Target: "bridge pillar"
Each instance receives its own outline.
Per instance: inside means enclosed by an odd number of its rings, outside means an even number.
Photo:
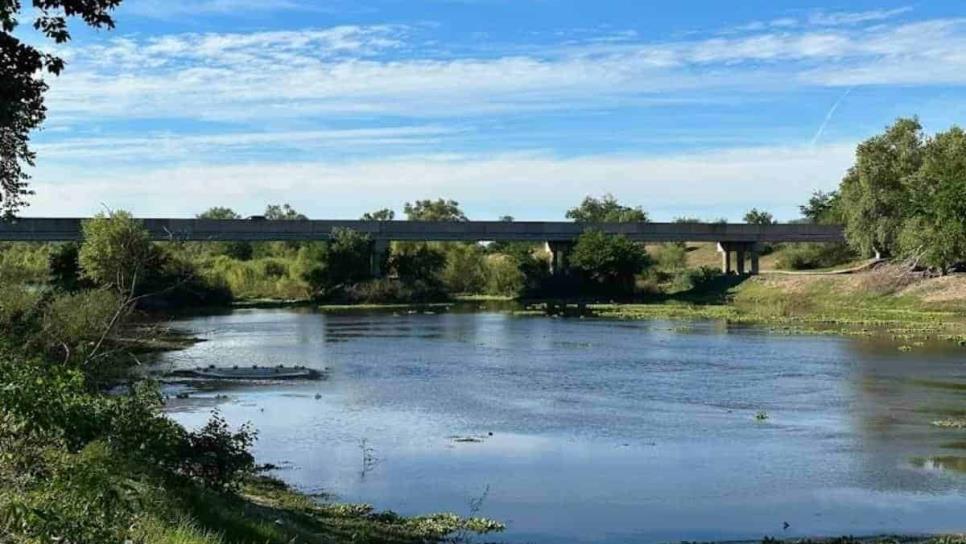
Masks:
[[[731,253],[722,243],[718,243],[717,247],[719,252],[722,256],[722,265],[721,270],[722,274],[726,275],[730,275],[732,273],[731,262]]]
[[[370,257],[370,275],[375,278],[382,278],[384,270],[383,269],[390,243],[388,240],[380,239],[376,239],[371,242]]]
[[[570,241],[547,241],[546,246],[547,250],[550,254],[550,273],[555,276],[566,274],[569,267],[569,254],[573,247],[574,243]]]
[[[759,274],[759,253],[758,244],[754,242],[719,242],[717,245],[718,252],[722,254],[722,274],[729,275],[736,273],[741,276],[746,274],[755,275]],[[750,261],[750,271],[746,269],[746,259]],[[732,254],[735,254],[734,266],[732,266]]]

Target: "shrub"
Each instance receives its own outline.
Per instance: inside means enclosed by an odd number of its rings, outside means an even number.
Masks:
[[[254,458],[249,450],[255,439],[255,432],[247,425],[232,433],[227,423],[219,413],[215,412],[205,426],[199,430],[187,434],[181,446],[180,458],[181,472],[213,489],[223,490],[235,487],[240,481],[242,476],[251,474],[254,470]]]
[[[490,255],[485,259],[486,293],[491,295],[512,297],[520,295],[526,287],[526,278],[517,261],[508,255]]]
[[[476,244],[457,243],[448,245],[446,249],[446,264],[441,273],[442,281],[450,293],[479,293],[484,290],[486,283],[486,263],[482,248]]]
[[[855,259],[856,255],[850,247],[844,243],[826,244],[802,243],[784,245],[776,261],[776,265],[779,269],[794,270],[807,270],[831,267],[849,262]]]
[[[703,266],[702,267],[679,270],[673,277],[671,284],[671,289],[675,291],[701,291],[706,289],[713,285],[715,281],[722,277],[721,271],[715,267]]]

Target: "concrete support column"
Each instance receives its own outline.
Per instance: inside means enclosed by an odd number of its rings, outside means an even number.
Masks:
[[[550,254],[550,270],[551,274],[556,276],[566,274],[569,267],[569,253],[573,246],[573,242],[567,241],[547,241],[546,246],[547,250]]]
[[[370,275],[375,278],[381,278],[384,272],[383,267],[386,259],[386,255],[389,250],[390,241],[381,239],[372,240],[371,246],[370,259]]]
[[[750,270],[751,275],[758,275],[760,271],[759,260],[759,253],[758,244],[752,244],[750,248],[751,272]]]
[[[730,244],[722,242],[717,243],[717,250],[722,256],[722,269],[721,267],[722,274],[729,275],[733,272],[732,265]]]
[[[746,254],[744,245],[740,245],[737,250],[737,263],[736,261],[737,274],[740,276],[745,274],[745,264]]]

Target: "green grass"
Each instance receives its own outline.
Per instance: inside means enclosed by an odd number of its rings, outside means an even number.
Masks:
[[[874,283],[871,287],[863,284],[870,276],[855,275],[851,277],[834,276],[802,278],[798,277],[756,277],[744,281],[726,279],[713,288],[701,293],[684,293],[654,297],[652,302],[624,304],[594,304],[587,306],[598,317],[625,319],[708,319],[762,325],[774,332],[799,333],[818,333],[884,337],[899,342],[907,349],[918,347],[929,341],[946,341],[966,345],[966,301],[955,300],[938,303],[928,303],[916,296],[896,292],[880,291]]]

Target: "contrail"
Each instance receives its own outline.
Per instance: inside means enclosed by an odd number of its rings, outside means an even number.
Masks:
[[[811,142],[811,146],[813,147],[818,143],[836,111],[844,100],[852,91],[855,87],[850,87],[845,92],[832,106],[826,115],[824,120],[818,130],[815,134]]]

